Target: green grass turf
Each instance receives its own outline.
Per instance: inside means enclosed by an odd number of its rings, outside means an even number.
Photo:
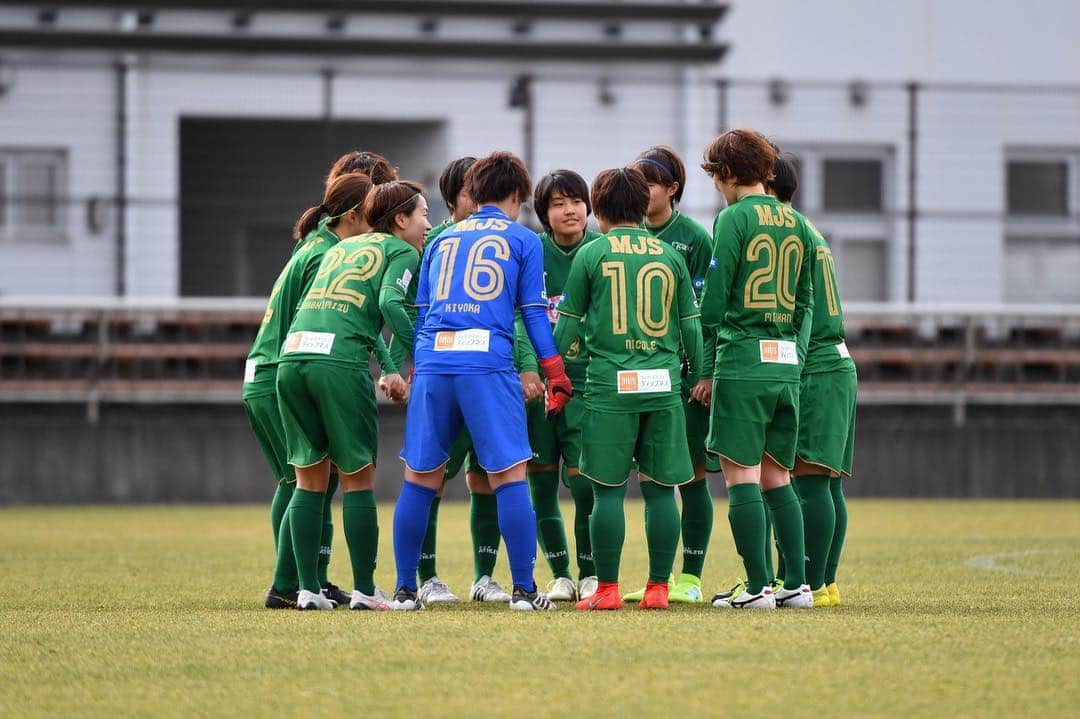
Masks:
[[[850,529],[840,579],[847,605],[807,612],[730,613],[702,606],[659,612],[582,613],[568,610],[542,615],[509,613],[504,606],[464,604],[417,613],[267,611],[259,606],[272,566],[267,511],[253,506],[207,507],[0,509],[0,716],[372,716],[419,712],[432,715],[664,716],[849,715],[986,716],[1077,715],[1080,701],[1080,502],[852,501]],[[472,577],[466,504],[442,506],[438,563],[442,577],[463,596]],[[741,573],[720,501],[705,580],[706,593],[716,592]],[[623,568],[624,588],[642,581],[646,566],[640,504],[631,504]],[[383,504],[379,584],[389,590],[393,581],[390,505]],[[330,578],[343,586],[352,586],[337,504],[338,530]],[[508,580],[504,551],[496,578]],[[537,578],[549,578],[541,559]]]

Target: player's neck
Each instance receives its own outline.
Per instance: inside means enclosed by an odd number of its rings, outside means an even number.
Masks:
[[[483,205],[493,207],[499,210],[504,214],[511,218],[515,218],[520,208],[520,203],[516,201],[513,197],[510,197],[498,202],[489,202],[483,203]]]
[[[734,187],[734,194],[736,202],[749,195],[767,195],[763,183],[759,182],[751,185],[742,185]]]
[[[585,229],[578,233],[566,234],[558,233],[553,230],[551,234],[552,238],[556,245],[563,248],[571,248],[579,244],[584,239],[585,233]]]
[[[655,214],[648,214],[646,217],[646,225],[650,228],[658,228],[668,223],[674,214],[674,209],[671,205],[667,205]]]

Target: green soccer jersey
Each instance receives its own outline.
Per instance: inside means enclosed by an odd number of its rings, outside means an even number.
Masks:
[[[309,291],[300,304],[282,349],[281,360],[312,360],[331,361],[366,368],[384,323],[384,310],[387,292],[403,296],[417,268],[419,257],[417,250],[394,235],[373,232],[342,240],[325,254]]]
[[[327,226],[330,218],[323,218],[317,228],[296,244],[290,258],[274,283],[260,329],[248,355],[242,394],[244,398],[275,393],[276,367],[279,360],[279,352],[294,316],[298,304],[311,286],[325,253],[340,241],[338,236]]]
[[[680,406],[680,347],[682,339],[681,321],[700,317],[685,263],[674,249],[641,228],[617,227],[600,239],[591,242],[577,253],[565,284],[558,313],[585,322],[585,348],[589,358],[584,399],[587,409],[609,412],[646,412]],[[700,369],[700,334],[693,336],[696,343],[694,373]]]
[[[563,298],[564,290],[573,260],[582,248],[598,238],[604,237],[603,233],[587,229],[584,233],[581,241],[571,247],[565,247],[556,243],[550,233],[545,232],[540,235],[544,253],[544,263],[545,285],[548,302],[548,315],[552,325],[556,323],[558,309]],[[575,386],[582,386],[586,379],[585,374],[589,359],[583,350],[584,337],[578,336],[563,359],[567,375]]]
[[[668,220],[659,227],[651,227],[646,223],[644,227],[656,237],[671,245],[685,260],[695,295],[700,300],[704,291],[705,279],[709,271],[712,259],[712,237],[706,229],[694,219],[674,210]],[[709,327],[703,327],[704,351],[702,377],[712,377],[715,352],[715,331]]]
[[[813,312],[804,319],[799,337],[800,359],[803,363],[802,374],[840,371],[855,371],[855,365],[846,347],[843,313],[840,301],[834,260],[827,241],[810,221],[805,221],[811,232],[810,260],[814,302]]]
[[[799,382],[800,374],[796,332],[812,302],[810,263],[812,233],[803,217],[774,197],[754,194],[743,197],[719,213],[714,226],[714,267],[707,277],[702,304],[702,324],[717,327],[714,378]]]

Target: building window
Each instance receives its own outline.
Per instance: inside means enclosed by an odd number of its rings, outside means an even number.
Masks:
[[[15,148],[0,148],[0,238],[7,240],[55,241],[65,239],[65,200],[67,193],[67,156],[65,151]]]
[[[889,298],[889,259],[889,244],[897,234],[896,219],[892,211],[895,206],[894,153],[891,147],[851,145],[809,145],[787,144],[781,141],[779,146],[794,155],[801,184],[792,203],[813,221],[829,242],[836,264],[841,297],[845,301],[885,301]]]
[[[1031,303],[1080,303],[1080,211],[1080,149],[1042,148],[1007,148],[1005,170],[1006,217],[1005,222],[1005,299],[1010,302]]]

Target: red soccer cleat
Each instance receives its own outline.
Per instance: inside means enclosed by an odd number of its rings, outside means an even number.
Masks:
[[[669,589],[667,581],[661,582],[655,582],[649,581],[646,585],[644,595],[639,604],[640,609],[667,609],[669,605],[668,597]]]
[[[599,582],[596,592],[590,597],[577,602],[576,608],[580,610],[590,611],[591,610],[617,610],[621,608],[623,604],[617,581],[613,583]]]

